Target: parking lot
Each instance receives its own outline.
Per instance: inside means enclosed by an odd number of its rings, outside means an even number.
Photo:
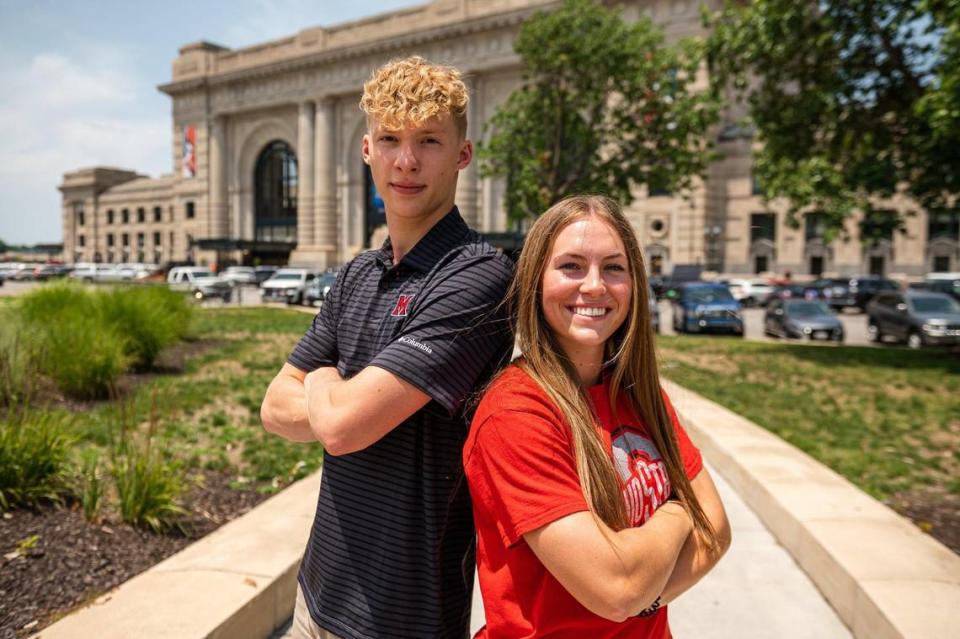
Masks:
[[[867,318],[865,314],[848,311],[838,314],[839,318],[843,325],[845,337],[844,344],[859,346],[873,346],[867,335]],[[745,337],[750,340],[769,341],[779,341],[778,338],[772,338],[764,335],[763,326],[764,308],[743,308],[742,313],[745,329]],[[661,300],[658,305],[661,314],[660,318],[661,334],[674,335],[672,305],[665,300]]]

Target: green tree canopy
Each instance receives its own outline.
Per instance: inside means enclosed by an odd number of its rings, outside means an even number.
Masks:
[[[934,214],[956,208],[960,179],[960,0],[752,0],[748,3],[728,1],[722,10],[704,16],[711,33],[708,44],[711,80],[718,95],[732,87],[739,99],[745,99],[759,144],[754,159],[754,175],[766,199],[787,198],[791,220],[797,224],[799,212],[818,210],[833,237],[854,210],[864,211],[866,231],[888,221],[881,200],[902,192]],[[894,219],[893,226],[902,226],[903,219]]]
[[[480,149],[482,174],[506,177],[505,207],[511,222],[538,215],[563,196],[579,193],[604,193],[628,205],[633,199],[633,190],[640,185],[682,192],[689,189],[695,176],[702,175],[711,157],[706,138],[708,127],[717,121],[719,101],[707,93],[690,89],[703,59],[703,43],[688,39],[668,47],[661,32],[646,17],[628,25],[617,12],[586,0],[568,0],[556,11],[535,13],[523,26],[513,46],[527,67],[524,82],[497,110],[488,125],[490,138]]]

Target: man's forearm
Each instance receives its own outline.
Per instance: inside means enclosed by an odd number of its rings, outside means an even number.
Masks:
[[[310,374],[303,382],[292,375],[279,375],[270,385],[261,408],[261,416],[265,429],[292,441],[303,442],[312,442],[318,439],[310,425],[306,387],[316,380],[315,374]],[[331,367],[319,371],[331,370],[336,376],[336,369]]]

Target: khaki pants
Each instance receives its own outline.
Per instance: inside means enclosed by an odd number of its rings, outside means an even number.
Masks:
[[[293,639],[341,639],[336,635],[321,628],[314,622],[308,610],[300,585],[298,583],[297,593],[292,626],[289,636]]]

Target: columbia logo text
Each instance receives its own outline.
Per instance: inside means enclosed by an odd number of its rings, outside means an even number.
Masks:
[[[403,336],[398,339],[399,342],[407,344],[412,346],[428,354],[432,354],[432,349],[425,344],[414,339],[409,337]]]

